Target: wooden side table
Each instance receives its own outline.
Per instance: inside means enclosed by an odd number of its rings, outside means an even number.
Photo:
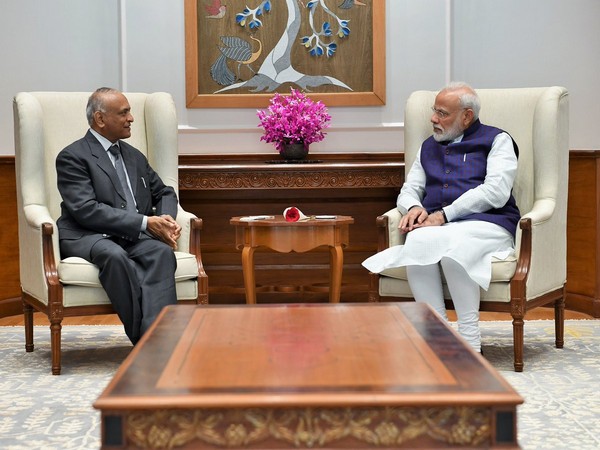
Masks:
[[[343,262],[343,248],[349,244],[349,225],[354,223],[354,218],[347,216],[337,216],[333,219],[313,219],[295,222],[287,222],[283,216],[279,215],[271,219],[245,221],[243,217],[234,217],[230,220],[230,224],[236,226],[236,248],[242,249],[242,262],[244,282],[246,294],[246,304],[256,304],[256,292],[254,262],[253,254],[258,247],[265,247],[281,253],[295,252],[300,253],[306,252],[321,246],[328,246],[330,254],[330,284],[329,299],[330,303],[339,303],[340,299]]]

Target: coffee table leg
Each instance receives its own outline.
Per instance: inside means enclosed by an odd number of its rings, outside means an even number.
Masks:
[[[242,263],[244,283],[246,295],[246,304],[255,304],[256,302],[255,276],[253,255],[254,255],[255,248],[247,246],[245,246],[242,251]]]
[[[341,286],[343,263],[343,251],[341,246],[329,246],[330,256],[330,288],[329,303],[340,303]]]

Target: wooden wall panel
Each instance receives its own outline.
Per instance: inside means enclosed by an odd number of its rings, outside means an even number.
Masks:
[[[0,202],[3,212],[0,216],[0,257],[0,299],[0,317],[20,313],[22,309],[20,299],[18,236],[15,171],[14,157],[4,156],[0,158]]]
[[[209,278],[211,303],[244,303],[241,253],[235,248],[234,228],[229,225],[229,219],[236,215],[267,214],[281,214],[286,206],[296,206],[308,214],[338,214],[351,215],[356,219],[350,231],[350,247],[346,250],[342,294],[342,301],[366,301],[368,281],[367,272],[359,263],[376,251],[375,217],[393,207],[403,179],[403,158],[401,154],[365,155],[319,155],[320,161],[299,165],[266,163],[274,157],[273,154],[244,156],[181,156],[180,161],[180,198],[183,207],[203,218],[202,247],[203,259]],[[324,249],[302,254],[284,254],[256,251],[256,277],[259,284],[257,297],[259,302],[302,301],[327,302],[328,272],[328,254]],[[16,197],[14,166],[14,156],[0,159],[1,193],[6,213],[0,217],[2,232],[0,256],[7,263],[0,266],[0,317],[20,313]]]
[[[180,156],[180,194],[182,205],[204,219],[202,250],[213,303],[240,303],[244,301],[240,252],[234,248],[234,230],[229,224],[229,218],[236,215],[259,214],[280,214],[286,206],[297,206],[308,214],[352,214],[356,222],[351,226],[350,245],[345,254],[342,301],[360,301],[366,299],[367,283],[366,272],[359,263],[376,249],[374,218],[394,205],[396,195],[403,180],[402,154],[362,155],[337,155],[310,155],[324,162],[301,166],[269,164],[264,162],[272,155],[232,156]],[[567,237],[567,308],[600,317],[600,175],[600,151],[571,151]],[[327,260],[326,252],[318,251],[305,254],[279,254],[271,252],[257,252],[258,302],[293,301],[327,301]],[[0,217],[0,257],[3,262],[0,266],[0,317],[20,313],[16,196],[14,156],[0,157],[0,197],[5,211]]]
[[[595,317],[600,317],[600,265],[598,260],[600,252],[600,213],[599,209],[600,195],[600,151],[570,151],[568,216],[567,223],[567,291],[566,304],[567,308],[587,313]]]
[[[356,222],[350,226],[350,245],[345,251],[341,301],[367,301],[368,272],[359,264],[367,257],[376,252],[376,236],[375,217],[392,208],[403,180],[402,154],[388,154],[387,156],[361,155],[317,155],[321,162],[306,164],[268,164],[271,155],[238,156],[226,157],[215,160],[214,156],[180,157],[180,198],[183,207],[203,218],[204,226],[203,232],[202,255],[209,281],[210,303],[244,303],[244,295],[240,251],[236,249],[234,229],[228,222],[232,216],[264,214],[280,215],[287,206],[296,206],[307,215],[326,214],[352,215]],[[302,254],[281,254],[269,251],[257,251],[255,255],[258,302],[327,302],[328,270],[328,253],[325,248]]]

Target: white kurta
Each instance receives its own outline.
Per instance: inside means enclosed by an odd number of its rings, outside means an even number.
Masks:
[[[413,265],[428,265],[437,263],[444,257],[451,258],[461,265],[475,282],[485,290],[489,287],[491,276],[491,268],[492,256],[502,260],[513,253],[513,237],[507,230],[498,225],[482,221],[461,221],[446,224],[442,226],[435,226],[416,229],[407,234],[405,244],[391,247],[368,258],[361,264],[373,273],[379,273],[387,269]]]
[[[437,263],[444,257],[451,258],[460,264],[478,285],[487,291],[491,277],[491,266],[492,256],[502,260],[514,252],[514,241],[511,233],[502,227],[488,222],[471,220],[454,222],[462,216],[501,207],[508,201],[517,171],[517,159],[510,136],[506,133],[501,133],[495,138],[487,160],[486,176],[483,184],[464,193],[450,205],[443,208],[449,223],[442,226],[434,226],[415,229],[407,234],[405,244],[387,249],[365,260],[362,265],[372,272],[379,273],[386,269],[412,265],[427,265]],[[424,193],[426,176],[420,161],[420,150],[408,174],[397,201],[398,210],[404,215],[412,206],[420,206]],[[462,141],[461,135],[454,142]]]

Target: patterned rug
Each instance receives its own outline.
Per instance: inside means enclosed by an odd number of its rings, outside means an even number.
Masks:
[[[36,350],[31,354],[24,351],[23,327],[0,327],[0,448],[4,450],[42,449],[47,450],[82,449],[97,449],[100,445],[100,414],[91,406],[132,348],[121,326],[64,326],[63,331],[63,367],[61,376],[50,375],[49,331],[47,327],[35,327]],[[552,321],[527,321],[525,327],[525,372],[516,374],[512,369],[512,338],[510,322],[481,322],[485,357],[526,400],[518,411],[518,429],[519,443],[523,449],[561,449],[594,450],[600,447],[600,320],[572,320],[565,323],[565,348],[561,350],[553,348],[554,325]]]

